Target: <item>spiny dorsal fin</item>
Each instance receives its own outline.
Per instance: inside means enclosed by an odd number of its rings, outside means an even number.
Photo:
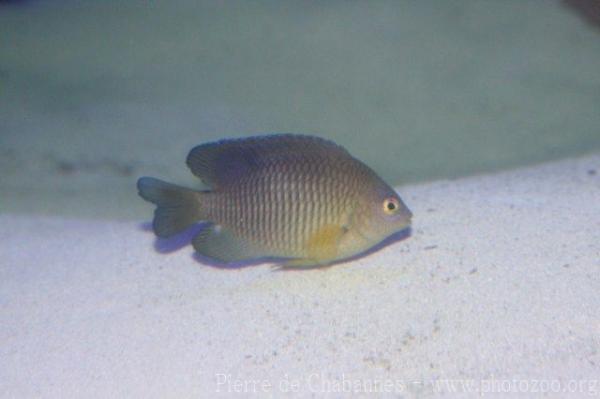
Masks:
[[[191,150],[186,161],[188,166],[194,174],[213,188],[228,181],[232,181],[265,165],[282,160],[315,159],[315,157],[340,157],[351,158],[348,152],[342,147],[328,140],[315,136],[292,134],[275,134],[271,135],[234,139],[228,139],[199,145]]]

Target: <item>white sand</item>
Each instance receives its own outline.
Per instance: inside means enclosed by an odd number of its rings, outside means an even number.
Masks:
[[[347,396],[335,389],[370,389],[357,383],[389,383],[375,387],[394,397],[402,388],[407,397],[424,397],[441,390],[534,390],[565,389],[575,398],[600,391],[600,154],[593,156],[493,175],[401,188],[401,193],[415,214],[413,236],[359,260],[324,270],[296,272],[272,272],[267,264],[228,271],[202,264],[193,259],[191,246],[167,254],[154,251],[154,236],[134,223],[46,219],[1,215],[0,225],[0,397],[211,397],[218,391],[225,396],[234,396],[234,389],[265,391],[276,398],[296,379],[300,396]],[[242,381],[246,386],[219,384],[220,373]],[[440,379],[464,379],[453,387],[434,384]],[[267,386],[252,386],[251,380],[264,380]]]

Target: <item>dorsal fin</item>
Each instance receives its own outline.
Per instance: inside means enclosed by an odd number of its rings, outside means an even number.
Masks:
[[[207,184],[213,188],[244,175],[263,166],[277,161],[290,160],[340,157],[351,158],[348,152],[342,147],[328,140],[315,136],[292,134],[275,134],[271,135],[234,139],[229,139],[203,144],[191,149],[186,162],[192,173],[203,180]]]

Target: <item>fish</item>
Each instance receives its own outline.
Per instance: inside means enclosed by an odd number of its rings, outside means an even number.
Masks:
[[[265,135],[221,140],[198,145],[189,152],[186,162],[192,173],[204,183],[205,189],[195,190],[150,177],[141,177],[137,182],[138,193],[143,199],[156,205],[152,226],[157,237],[166,238],[179,234],[199,222],[207,224],[191,241],[196,252],[212,261],[226,264],[274,258],[281,268],[319,267],[329,265],[365,252],[389,236],[410,227],[412,214],[399,195],[370,168],[334,142],[317,136],[287,133]]]

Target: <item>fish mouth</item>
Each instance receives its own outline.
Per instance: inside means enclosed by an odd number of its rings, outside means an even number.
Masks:
[[[396,222],[399,224],[406,225],[410,225],[412,221],[413,215],[413,214],[406,206],[402,209],[401,209],[395,217]]]
[[[405,230],[410,229],[412,225],[411,218],[407,218],[399,221],[400,222],[396,224],[394,231],[392,234],[395,234]]]

